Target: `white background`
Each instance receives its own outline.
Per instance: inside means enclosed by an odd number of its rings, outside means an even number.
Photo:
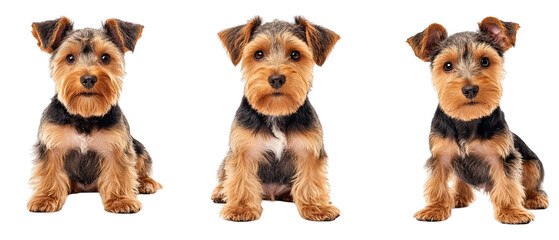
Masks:
[[[189,2],[147,1],[50,1],[3,1],[0,11],[0,163],[0,239],[118,239],[387,239],[527,239],[549,239],[557,235],[558,156],[559,115],[557,107],[558,76],[557,13],[551,2],[515,1],[384,1],[380,3],[369,1],[205,1]],[[257,14],[267,21],[277,19],[292,21],[294,16],[301,15],[338,33],[341,37],[325,64],[314,69],[314,87],[309,96],[323,123],[326,149],[328,153],[332,201],[341,211],[341,216],[333,222],[312,222],[301,219],[293,203],[264,202],[261,220],[247,223],[228,222],[218,217],[221,206],[210,201],[210,195],[217,181],[215,173],[227,150],[230,125],[241,99],[244,84],[241,80],[240,68],[232,65],[217,36],[220,30],[242,24]],[[550,208],[534,212],[537,220],[527,225],[504,225],[494,219],[492,206],[487,195],[477,192],[477,199],[469,208],[453,210],[450,219],[437,223],[419,222],[412,217],[414,213],[424,207],[423,184],[427,176],[423,166],[428,156],[428,134],[437,99],[431,83],[428,63],[418,60],[405,40],[435,22],[442,24],[449,33],[477,30],[477,23],[489,15],[521,24],[515,47],[506,53],[504,91],[501,105],[511,129],[522,137],[542,160],[546,171],[544,187],[550,197]],[[70,195],[61,211],[56,213],[31,213],[25,208],[32,191],[28,183],[32,167],[32,146],[35,142],[41,114],[54,94],[54,82],[48,78],[48,54],[40,51],[31,33],[31,22],[49,20],[65,15],[73,20],[76,28],[91,27],[98,28],[105,19],[114,17],[145,25],[143,35],[137,44],[135,53],[126,53],[127,72],[120,104],[130,123],[133,136],[143,142],[154,159],[154,178],[163,184],[164,189],[154,195],[139,195],[143,208],[138,214],[120,215],[105,212],[99,195],[95,193]]]

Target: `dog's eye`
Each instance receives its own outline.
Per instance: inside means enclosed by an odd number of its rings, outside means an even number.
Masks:
[[[69,64],[73,64],[75,62],[75,58],[74,55],[70,54],[66,56],[66,62]]]
[[[443,70],[446,72],[448,72],[452,71],[453,67],[451,62],[446,62],[443,66]]]
[[[299,60],[301,56],[299,51],[292,51],[291,54],[291,59],[295,60]]]
[[[481,66],[484,67],[488,67],[490,65],[490,61],[487,57],[483,57],[481,60]]]
[[[101,61],[105,64],[107,64],[111,62],[111,58],[110,55],[106,54],[103,54],[101,57]]]
[[[262,50],[259,50],[254,53],[254,58],[257,60],[259,60],[263,58],[264,56],[264,54]]]

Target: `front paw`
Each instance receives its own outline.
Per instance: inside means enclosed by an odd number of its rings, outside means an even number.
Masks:
[[[503,208],[505,209],[500,209],[496,211],[495,216],[498,221],[502,223],[509,224],[526,224],[534,220],[534,215],[525,209],[519,208]]]
[[[298,206],[299,212],[301,216],[302,217],[307,220],[314,221],[331,221],[336,219],[340,214],[340,210],[334,206],[330,205],[323,206],[315,205],[306,205],[304,206]]]
[[[234,206],[231,204],[225,204],[221,211],[220,215],[226,220],[242,222],[251,221],[256,220],[260,218],[262,212],[262,208],[250,207],[244,205]]]
[[[47,196],[33,196],[29,201],[27,206],[30,212],[54,212],[59,211],[64,203],[61,199],[57,199],[53,197]]]
[[[135,213],[139,211],[141,209],[142,205],[137,199],[131,198],[113,198],[115,199],[110,199],[106,201],[105,201],[104,205],[105,209],[107,212],[118,213]]]
[[[451,211],[449,207],[442,206],[436,205],[428,205],[423,209],[417,212],[414,216],[417,220],[422,221],[441,221],[445,220],[449,218],[451,214]]]

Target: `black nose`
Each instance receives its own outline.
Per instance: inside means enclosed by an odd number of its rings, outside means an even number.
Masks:
[[[97,81],[97,77],[93,75],[85,75],[81,77],[80,80],[82,84],[85,88],[90,89],[94,86]]]
[[[474,85],[470,86],[466,86],[462,88],[462,92],[466,98],[467,97],[468,99],[472,99],[476,97],[479,91],[479,87],[477,85]]]
[[[272,75],[268,78],[270,85],[275,89],[277,89],[281,88],[286,81],[286,79],[284,75]]]

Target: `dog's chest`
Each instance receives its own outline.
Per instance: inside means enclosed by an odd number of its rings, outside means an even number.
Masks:
[[[93,184],[100,174],[100,162],[102,154],[108,151],[102,148],[108,147],[103,142],[103,135],[97,132],[89,134],[80,133],[76,131],[70,131],[66,137],[68,145],[67,144],[66,154],[64,158],[64,167],[67,174],[71,181],[76,183],[76,189],[73,191],[84,191],[88,188],[93,188],[95,184]]]
[[[111,152],[111,139],[109,134],[103,130],[93,131],[89,133],[82,133],[70,126],[49,126],[49,128],[44,131],[44,136],[42,140],[47,143],[48,147],[54,150],[59,150],[67,152],[71,150],[76,151],[81,154],[85,154],[88,152],[96,152],[102,154],[106,154]]]
[[[478,141],[471,142],[460,142],[460,156],[457,157],[451,162],[457,176],[463,181],[477,188],[482,188],[487,191],[491,189],[492,181],[490,173],[490,169],[492,165],[497,165],[500,160],[495,151],[488,143],[481,143]]]
[[[275,156],[276,159],[279,160],[282,158],[283,153],[286,149],[287,143],[287,139],[285,133],[280,130],[277,125],[278,124],[273,124],[271,128],[271,129],[273,136],[269,138],[268,139],[266,143],[267,149],[268,150],[273,152]]]

